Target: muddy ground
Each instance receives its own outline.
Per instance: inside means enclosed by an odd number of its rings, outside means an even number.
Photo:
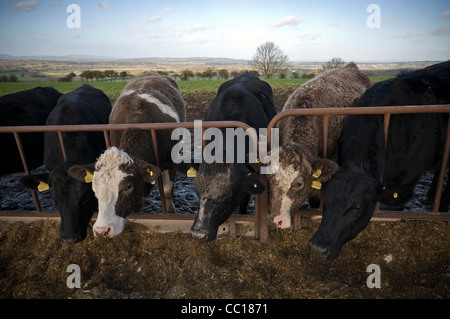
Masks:
[[[222,237],[213,242],[204,243],[193,240],[188,234],[180,233],[161,234],[129,221],[122,235],[111,239],[93,238],[91,229],[83,242],[72,245],[59,241],[58,220],[37,221],[29,224],[0,222],[0,298],[253,298],[450,298],[450,223],[425,221],[373,222],[355,239],[343,247],[341,254],[337,260],[329,262],[308,251],[307,243],[319,225],[317,221],[304,218],[302,230],[271,231],[268,242],[262,244],[249,237]],[[34,210],[30,194],[17,183],[17,174],[1,177],[0,192],[3,210]],[[181,176],[176,184],[175,204],[181,213],[192,214],[197,210],[197,198],[190,179]],[[188,108],[188,120],[200,119],[215,95],[196,96],[185,96]],[[410,206],[413,210],[430,207],[424,199],[430,180],[428,175],[418,187],[418,194]],[[80,265],[81,288],[69,288],[67,267],[72,264]],[[372,264],[379,265],[381,274],[381,288],[369,288],[366,281],[371,274],[366,268]],[[145,211],[159,210],[158,193],[154,191],[145,203]],[[279,111],[291,92],[275,92],[275,100]],[[38,195],[43,198],[43,210],[54,210],[53,202],[44,193]],[[201,105],[195,104],[199,100],[203,101]]]

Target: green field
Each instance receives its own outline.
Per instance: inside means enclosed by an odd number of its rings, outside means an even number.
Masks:
[[[64,94],[69,92],[77,88],[83,84],[82,82],[0,82],[0,96],[20,91],[34,88],[39,86],[46,87],[53,87],[60,92]],[[218,88],[225,80],[190,80],[186,81],[177,81],[182,94],[203,93],[216,92]],[[120,93],[127,82],[121,81],[114,81],[112,82],[89,82],[89,84],[101,90],[113,101],[117,99]],[[264,81],[269,83],[274,91],[281,89],[289,89],[297,87],[306,82],[308,79],[269,79]],[[374,83],[390,78],[389,76],[371,76],[371,78]]]

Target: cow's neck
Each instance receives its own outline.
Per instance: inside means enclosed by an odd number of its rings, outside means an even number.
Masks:
[[[134,159],[140,159],[147,162],[151,164],[156,164],[156,159],[155,154],[152,143],[151,134],[145,131],[134,129],[128,129],[122,135],[119,148],[127,153],[131,157]]]

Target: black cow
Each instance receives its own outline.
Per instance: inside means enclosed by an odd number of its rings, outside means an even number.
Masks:
[[[50,87],[37,87],[32,89],[6,95],[0,97],[0,126],[25,126],[44,125],[49,114],[56,105],[59,98],[62,94],[56,90]],[[6,165],[0,165],[0,175],[7,174],[24,170],[13,134],[0,134],[0,144],[2,147],[2,161]],[[21,133],[20,137],[29,169],[37,168],[43,164],[44,142],[44,133]]]
[[[353,115],[346,118],[339,142],[339,170],[324,188],[323,218],[319,227],[309,243],[309,248],[330,260],[336,259],[342,246],[362,231],[370,221],[377,201],[379,201],[388,208],[401,209],[413,193],[413,189],[425,171],[439,171],[442,161],[448,118],[448,114],[400,114],[391,116],[386,153],[384,145],[383,115]],[[378,83],[368,89],[355,106],[391,106],[445,104],[450,103],[450,61],[449,61]],[[448,181],[440,205],[442,211],[448,211],[450,192]],[[383,175],[383,183],[379,182]]]
[[[50,187],[51,195],[61,215],[60,237],[63,242],[74,243],[82,241],[86,236],[86,230],[89,222],[98,207],[97,200],[90,184],[77,181],[68,175],[68,169],[75,164],[85,164],[92,163],[106,149],[103,132],[63,132],[64,142],[67,159],[64,161],[57,133],[47,131],[45,138],[44,164],[51,173],[23,176],[20,181],[27,187],[42,190]],[[45,125],[107,124],[112,107],[108,97],[101,91],[89,85],[83,85],[77,89],[64,95],[60,98],[56,107],[50,114]]]
[[[233,163],[201,163],[194,183],[200,202],[198,214],[191,228],[191,236],[200,240],[209,241],[216,238],[218,228],[233,212],[239,206],[240,213],[246,213],[249,200],[251,194],[261,194],[265,189],[264,184],[259,181],[252,168],[244,162],[238,164],[236,148],[238,143],[233,143],[234,159]],[[256,129],[265,128],[276,113],[274,106],[273,95],[271,86],[248,73],[243,74],[224,83],[219,87],[217,95],[210,106],[205,117],[205,121],[241,121]],[[227,145],[225,130],[221,130],[224,141],[222,145]],[[245,147],[245,152],[249,151],[248,142]],[[226,152],[225,147],[223,157],[225,162]]]

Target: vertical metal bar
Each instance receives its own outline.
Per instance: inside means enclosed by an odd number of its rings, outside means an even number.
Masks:
[[[151,132],[152,140],[156,166],[158,166],[161,170],[162,174],[162,170],[160,166],[159,159],[159,155],[157,138],[155,129],[151,129]],[[162,175],[160,175],[158,179],[158,183],[160,195],[161,204],[162,214],[165,215],[167,214],[165,202],[165,197],[163,183]]]
[[[106,130],[103,131],[105,141],[106,147],[107,148],[111,147],[109,132]]]
[[[390,123],[390,118],[391,114],[389,113],[385,113],[384,116],[384,125],[385,143],[385,150],[386,150],[388,138],[389,127]]]
[[[384,139],[385,137],[384,144],[385,156],[386,157],[387,146],[389,130],[390,120],[391,114],[389,113],[384,113],[383,119],[384,131]],[[374,212],[379,212],[380,208],[380,202],[377,202],[375,207]],[[380,179],[381,184],[383,181],[383,174],[382,172]],[[383,164],[383,171],[384,173],[384,162]],[[384,157],[383,161],[385,161],[385,159]]]
[[[19,153],[21,158],[25,173],[29,176],[30,173],[26,160],[24,152],[22,143],[18,133],[17,132],[13,132],[13,133]],[[33,189],[31,189],[31,192],[36,209],[38,212],[42,212],[39,200],[38,199],[36,191]]]
[[[329,117],[329,115],[328,114],[324,114],[323,117],[323,135],[322,139],[323,145],[322,144],[323,150],[322,149],[323,154],[323,158],[326,159],[327,157],[328,137]],[[320,210],[323,211],[323,192],[324,191],[320,190]]]
[[[61,131],[56,132],[58,133],[59,140],[61,148],[64,161],[66,161],[67,158],[65,149],[63,135]]]
[[[446,137],[444,148],[444,152],[441,165],[438,181],[436,187],[436,191],[433,205],[433,209],[432,212],[437,214],[439,210],[439,206],[442,194],[445,175],[446,170],[448,161],[449,160],[450,144],[450,115],[449,117],[447,128]],[[449,179],[446,184],[450,183]]]
[[[261,194],[256,196],[257,197],[259,214],[259,226],[260,227],[256,228],[256,222],[255,225],[255,229],[259,229],[259,240],[262,244],[267,241],[269,236],[268,213],[269,209],[269,198],[268,194],[269,192],[267,180],[266,175],[260,173],[259,177],[261,181],[266,187],[266,191]]]
[[[328,136],[329,118],[329,116],[330,115],[327,114],[323,115],[323,158],[325,159],[327,158],[327,154]]]

